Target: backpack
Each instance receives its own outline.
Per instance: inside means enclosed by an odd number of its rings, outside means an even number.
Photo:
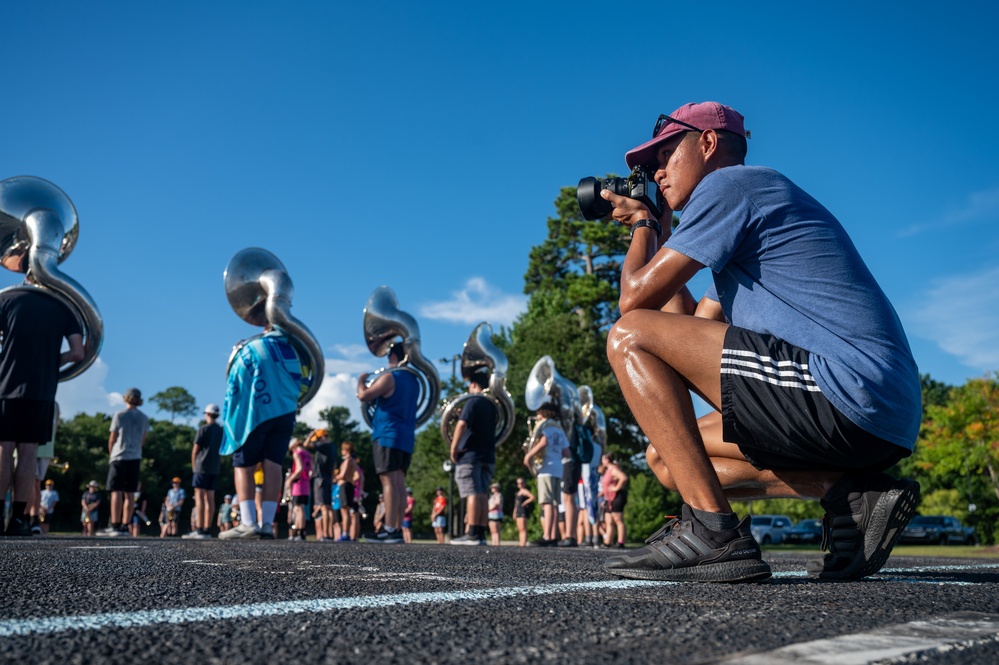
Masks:
[[[573,456],[579,463],[586,464],[592,461],[594,450],[594,446],[591,432],[589,428],[578,424],[575,424],[575,442],[571,449]]]

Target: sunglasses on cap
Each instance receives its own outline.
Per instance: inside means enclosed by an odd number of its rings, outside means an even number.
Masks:
[[[652,138],[656,138],[664,127],[669,124],[673,123],[697,132],[703,132],[704,130],[684,122],[663,114],[660,114],[655,124],[654,129],[652,134]]]

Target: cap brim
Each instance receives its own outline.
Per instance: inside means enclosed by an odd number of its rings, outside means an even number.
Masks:
[[[639,165],[657,165],[656,154],[660,146],[666,141],[676,135],[689,130],[682,126],[671,123],[655,138],[627,152],[625,156],[626,162],[629,168],[634,168]]]

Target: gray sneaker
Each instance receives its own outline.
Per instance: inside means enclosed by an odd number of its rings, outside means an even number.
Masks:
[[[262,535],[260,531],[256,526],[242,523],[237,526],[224,532],[219,535],[219,540],[237,540],[241,539],[252,540],[260,539]],[[272,532],[269,536],[273,537]]]
[[[823,521],[823,534],[822,549],[830,552],[821,559],[807,563],[808,574],[819,579],[848,580],[860,579],[878,572],[886,562],[903,529],[916,512],[920,494],[919,482],[906,479],[896,479],[884,473],[875,473],[856,476],[846,476],[835,485],[821,502],[826,511]]]
[[[97,536],[108,537],[121,537],[127,534],[122,533],[120,529],[117,529],[111,526],[98,532]]]
[[[604,568],[608,573],[632,579],[696,582],[714,582],[729,583],[755,581],[769,578],[772,574],[769,565],[762,560],[761,550],[751,534],[749,517],[743,519],[736,529],[719,532],[708,529],[697,521],[688,505],[683,505],[681,517],[672,519],[648,539],[645,547],[615,555],[605,561]]]
[[[468,545],[473,546],[486,545],[486,541],[484,539],[480,539],[470,534],[467,534],[451,539],[450,545]]]

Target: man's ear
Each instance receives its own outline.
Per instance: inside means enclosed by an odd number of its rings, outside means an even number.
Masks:
[[[707,129],[702,132],[699,138],[698,143],[704,162],[706,163],[718,154],[719,142],[719,138],[717,132],[713,129]]]

